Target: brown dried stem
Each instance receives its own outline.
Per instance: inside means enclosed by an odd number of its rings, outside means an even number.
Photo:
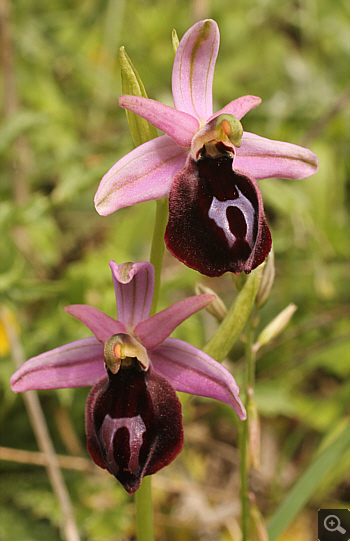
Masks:
[[[38,445],[45,458],[45,464],[52,488],[59,502],[62,515],[62,525],[66,541],[80,541],[80,537],[74,515],[70,497],[61,472],[58,458],[55,452],[38,396],[37,391],[28,391],[23,394],[23,398]],[[1,317],[10,345],[13,362],[18,369],[25,360],[24,352],[16,329],[7,315],[6,310],[2,308]]]
[[[25,464],[28,464],[47,467],[48,463],[46,454],[42,452],[33,451],[4,447],[0,447],[0,460]],[[96,467],[90,459],[82,457],[62,455],[56,455],[58,462],[60,468],[90,473],[103,473],[103,470]]]

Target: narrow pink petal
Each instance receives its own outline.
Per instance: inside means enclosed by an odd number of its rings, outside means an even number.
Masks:
[[[149,351],[160,345],[174,330],[178,326],[186,319],[215,300],[215,295],[207,294],[193,296],[178,302],[147,319],[138,323],[134,330],[135,335]]]
[[[208,19],[197,23],[190,28],[185,34],[181,40],[175,56],[172,75],[172,88],[175,108],[188,113],[201,121],[207,120],[213,113],[213,109],[212,88],[215,64],[218,52],[220,37],[218,27],[215,21]]]
[[[181,340],[169,338],[160,346],[149,353],[154,369],[171,383],[175,390],[192,394],[216,399],[228,404],[233,407],[241,420],[247,419],[245,409],[239,397],[239,389],[232,375],[222,365],[200,350],[189,344]]]
[[[65,311],[80,321],[89,328],[100,342],[105,342],[113,335],[119,333],[125,333],[126,331],[125,326],[111,317],[94,307],[87,305],[71,305],[65,307]]]
[[[309,177],[317,171],[318,167],[318,160],[316,155],[310,150],[290,143],[270,140],[248,132],[244,132],[241,147],[237,150],[234,165],[234,169],[244,171],[250,176],[259,179],[274,177],[279,177],[289,179],[300,179]]]
[[[126,109],[135,113],[145,119],[151,124],[161,130],[167,135],[171,137],[178,145],[185,147],[190,147],[192,139],[199,127],[199,123],[196,118],[184,112],[180,111],[156,101],[143,97],[124,95],[119,98],[119,104]]]
[[[94,337],[91,337],[75,341],[32,358],[25,362],[11,377],[11,387],[14,392],[21,392],[36,389],[49,389],[68,388],[88,386],[93,386],[99,379],[105,375],[105,370],[103,356],[103,345]]]
[[[128,332],[132,332],[135,326],[141,321],[148,318],[152,303],[154,287],[154,269],[152,264],[147,262],[135,263],[126,263],[118,265],[113,261],[109,262],[112,272],[115,291],[118,315],[118,320],[123,322]]]
[[[145,143],[136,148],[118,161],[103,177],[95,195],[95,206],[99,214],[106,216],[121,208],[145,201],[161,199],[168,196],[173,176],[179,170],[183,168],[187,157],[187,151],[179,146],[169,136],[162,136]]]
[[[229,114],[236,116],[239,120],[252,109],[258,106],[262,101],[260,97],[253,96],[251,95],[247,95],[232,101],[228,104],[222,109],[218,112],[213,115],[212,118],[224,113]],[[212,119],[210,118],[208,121]]]

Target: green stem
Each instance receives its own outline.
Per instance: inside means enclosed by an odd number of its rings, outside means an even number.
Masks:
[[[136,518],[137,541],[154,541],[153,522],[152,488],[151,485],[151,475],[143,478],[140,488],[135,492]]]
[[[166,225],[168,218],[168,199],[166,198],[157,201],[156,213],[153,237],[152,242],[150,258],[150,262],[153,264],[155,271],[155,276],[154,293],[151,314],[152,316],[156,311],[158,302],[161,279],[161,272],[165,246],[164,241],[164,234]]]
[[[168,199],[157,200],[155,223],[151,249],[150,260],[154,267],[155,271],[154,295],[151,310],[151,315],[156,313],[161,280],[161,274],[164,251],[164,234],[168,216]],[[140,488],[135,492],[136,521],[137,541],[154,541],[153,518],[153,512],[151,475],[143,478]]]
[[[249,431],[249,418],[248,416],[246,422],[243,423],[240,436],[240,451],[241,455],[240,468],[241,488],[240,486],[241,500],[242,539],[242,541],[247,541],[248,537],[248,525],[250,521],[249,489],[248,484],[248,478],[247,455]],[[253,315],[251,315],[246,328],[246,380],[245,397],[247,416],[249,411],[250,394],[249,390],[254,388],[255,378],[255,355],[253,350],[254,334],[253,324],[252,323]]]
[[[241,507],[241,519],[242,537],[242,541],[247,541],[247,529],[249,509],[248,492],[247,464],[247,452],[248,430],[248,420],[242,424],[240,434],[240,485]]]
[[[247,401],[249,401],[249,394],[248,392],[249,388],[254,388],[255,380],[255,355],[253,351],[254,336],[254,332],[252,318],[253,320],[254,315],[252,314],[248,322],[246,332],[246,351],[245,351],[247,366]]]

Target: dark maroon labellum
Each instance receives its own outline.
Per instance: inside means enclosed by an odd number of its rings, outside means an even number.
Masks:
[[[113,474],[131,495],[139,488],[143,476],[152,474],[170,463],[182,449],[183,437],[181,405],[172,386],[151,368],[146,372],[139,369],[137,361],[130,366],[122,367],[115,376],[107,369],[107,375],[94,386],[88,397],[86,411],[86,427],[88,450],[95,463]]]
[[[265,219],[261,195],[255,180],[233,170],[233,156],[221,149],[219,142],[217,157],[206,156],[204,147],[201,157],[197,161],[189,158],[184,168],[174,177],[169,198],[169,219],[165,236],[166,245],[173,255],[188,266],[208,276],[219,276],[228,271],[238,274],[243,271],[249,273],[265,260],[271,248],[271,236]]]

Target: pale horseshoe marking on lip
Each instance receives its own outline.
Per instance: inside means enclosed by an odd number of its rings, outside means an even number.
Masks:
[[[255,210],[251,202],[242,194],[240,190],[236,186],[239,196],[237,199],[224,201],[219,201],[214,195],[208,214],[209,218],[213,219],[219,228],[223,230],[230,248],[233,246],[237,239],[235,235],[232,233],[227,216],[227,208],[231,206],[237,207],[243,213],[247,227],[247,231],[245,237],[246,242],[252,247],[253,241],[253,226]]]
[[[143,433],[146,432],[146,427],[140,415],[129,418],[121,418],[115,419],[111,418],[109,414],[107,414],[104,420],[100,431],[110,438],[108,449],[108,454],[114,450],[113,445],[113,440],[116,433],[120,428],[126,428],[129,433],[129,441],[130,457],[128,465],[130,473],[137,475],[139,471],[139,453],[143,440]],[[110,459],[113,461],[112,457],[107,457]]]

